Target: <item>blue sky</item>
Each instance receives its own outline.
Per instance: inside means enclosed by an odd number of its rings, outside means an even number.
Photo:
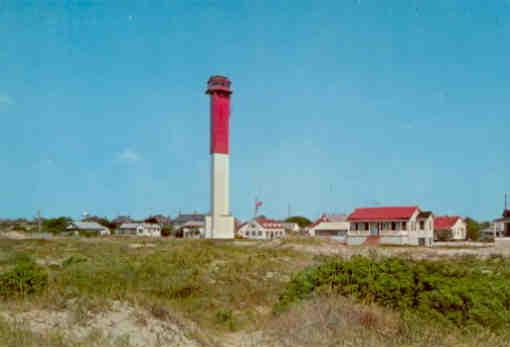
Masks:
[[[289,203],[292,213],[315,218],[322,212],[349,212],[357,206],[415,204],[435,212],[466,215],[481,219],[495,218],[502,212],[504,191],[510,191],[510,96],[510,1],[285,1],[275,5],[275,1],[94,1],[12,1],[0,1],[0,116],[3,131],[0,152],[0,217],[33,217],[39,208],[45,216],[66,215],[77,218],[83,211],[112,217],[124,213],[139,218],[153,213],[206,212],[209,208],[208,100],[204,92],[206,79],[213,74],[225,74],[233,80],[231,128],[231,209],[240,218],[251,218],[255,195],[264,202],[261,212],[275,218],[287,217]]]

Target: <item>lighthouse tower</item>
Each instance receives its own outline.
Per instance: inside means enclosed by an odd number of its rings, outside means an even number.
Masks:
[[[210,95],[210,143],[211,165],[211,208],[210,215],[206,217],[206,238],[223,239],[227,239],[234,238],[234,218],[230,215],[229,206],[229,127],[231,86],[231,82],[227,77],[221,76],[213,76],[208,79],[206,94]]]

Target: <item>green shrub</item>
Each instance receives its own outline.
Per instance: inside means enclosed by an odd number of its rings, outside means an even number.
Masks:
[[[31,258],[24,254],[17,254],[14,259],[14,267],[6,272],[0,273],[0,297],[6,298],[16,296],[23,296],[40,291],[46,287],[48,283],[48,275],[46,270],[36,264]]]
[[[228,326],[229,330],[234,330],[235,326],[233,314],[232,310],[228,309],[219,309],[216,313],[216,319],[217,323]]]
[[[84,256],[80,255],[73,255],[64,260],[62,264],[63,267],[67,267],[72,265],[82,263],[88,261],[88,258]]]
[[[363,303],[375,303],[404,312],[412,312],[428,318],[450,322],[458,326],[476,325],[496,329],[510,325],[510,291],[508,270],[497,271],[501,264],[495,259],[476,263],[468,259],[443,261],[415,261],[396,258],[386,258],[378,260],[357,256],[347,260],[335,259],[327,261],[315,267],[308,268],[298,274],[292,279],[284,293],[280,297],[275,311],[284,309],[294,302],[305,298],[314,293],[323,291],[353,297]],[[506,261],[504,266],[508,268]]]
[[[229,321],[232,320],[233,314],[232,316],[232,311],[229,309],[221,309],[216,312],[216,318],[219,323],[224,323]]]

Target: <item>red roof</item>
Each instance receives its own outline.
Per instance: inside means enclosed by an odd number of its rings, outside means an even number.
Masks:
[[[349,215],[348,220],[351,221],[375,221],[388,220],[386,221],[395,220],[408,220],[413,214],[417,210],[419,210],[418,206],[397,206],[395,207],[372,207],[358,208],[354,210],[354,212]]]
[[[265,218],[259,218],[256,218],[257,223],[259,223],[262,227],[267,229],[274,228],[284,228],[284,226],[282,222]]]
[[[461,217],[457,216],[439,216],[434,218],[434,229],[441,230],[447,230],[451,229],[454,225]]]

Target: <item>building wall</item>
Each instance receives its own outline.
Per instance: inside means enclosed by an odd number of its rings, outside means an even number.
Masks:
[[[201,227],[183,227],[182,230],[182,237],[185,238],[191,238],[196,239],[203,238],[205,235],[205,228]]]
[[[419,220],[417,219],[418,211],[417,211],[406,221],[381,221],[359,222],[351,222],[349,228],[347,239],[347,243],[350,245],[359,245],[364,243],[371,234],[370,230],[374,227],[380,227],[378,235],[380,244],[420,245],[420,241],[424,246],[431,246],[433,243],[433,221],[432,217],[426,218],[423,229],[420,228]],[[356,223],[363,226],[362,230],[356,230],[355,225]],[[395,230],[392,230],[392,223],[395,223]],[[368,229],[365,227],[368,222]]]
[[[205,235],[207,238],[224,239],[232,239],[234,236],[235,225],[234,227],[234,218],[230,215],[229,206],[229,155],[221,153],[212,153],[211,164],[211,215],[207,221],[206,217],[206,231]]]
[[[141,223],[139,224],[138,224],[136,228],[119,228],[118,233],[118,234],[125,235],[143,236],[156,237],[161,237],[161,227],[159,224]]]
[[[455,240],[465,240],[467,236],[467,226],[465,222],[461,219],[459,219],[454,225],[451,230],[452,232],[452,239]]]
[[[228,154],[212,153],[211,164],[211,184],[212,192],[211,196],[212,200],[211,203],[212,209],[211,214],[214,216],[225,216],[229,215],[229,158]]]
[[[309,234],[314,237],[317,236],[323,236],[319,234],[321,230],[326,231],[337,231],[337,234],[340,235],[346,233],[349,229],[350,225],[349,222],[345,221],[343,222],[322,222],[317,225],[316,226],[309,229]]]
[[[293,232],[299,232],[300,230],[300,228],[298,224],[297,223],[289,222],[285,222],[283,223],[282,223],[285,229],[286,229]]]
[[[421,238],[423,243],[427,246],[432,246],[434,239],[434,233],[433,218],[434,217],[430,216],[426,219],[416,219],[416,223],[411,223],[410,229],[408,233],[408,244],[415,245],[420,245],[420,240]],[[420,221],[423,221],[423,225],[421,225]]]
[[[238,234],[243,237],[250,239],[256,239],[265,240],[284,237],[286,236],[286,232],[285,228],[265,228],[257,223],[252,222],[244,225],[239,229]]]

